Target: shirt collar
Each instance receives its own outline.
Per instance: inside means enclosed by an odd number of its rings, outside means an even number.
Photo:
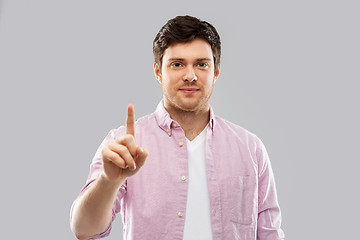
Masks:
[[[164,131],[170,136],[173,128],[180,127],[178,123],[170,117],[169,113],[166,110],[164,106],[164,102],[165,101],[161,100],[156,109],[155,113],[155,117],[157,121],[159,127]],[[210,121],[208,127],[210,127],[213,133],[215,128],[216,122],[214,113],[212,108],[210,105]]]

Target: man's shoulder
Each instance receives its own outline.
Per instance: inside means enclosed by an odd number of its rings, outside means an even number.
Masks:
[[[233,135],[242,139],[246,139],[255,141],[259,141],[260,140],[257,136],[256,134],[241,126],[223,118],[218,116],[215,116],[216,123],[215,130],[216,131],[218,127],[220,131],[227,135]]]
[[[223,118],[219,116],[215,116],[216,124],[216,126],[221,128],[222,129],[231,130],[237,133],[242,134],[246,134],[254,135],[253,133],[241,126],[228,120]]]
[[[222,118],[215,116],[216,124],[214,132],[214,136],[218,134],[218,139],[221,141],[225,141],[229,142],[230,141],[235,144],[246,147],[248,149],[253,152],[258,152],[258,153],[266,151],[265,147],[261,139],[254,133],[248,130],[243,127]]]
[[[137,127],[143,127],[143,126],[156,123],[156,121],[155,112],[148,114],[141,117],[136,120],[135,125]]]

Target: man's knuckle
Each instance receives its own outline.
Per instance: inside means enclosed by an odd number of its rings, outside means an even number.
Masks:
[[[104,156],[108,156],[111,151],[109,148],[110,147],[105,147],[107,148],[102,149],[102,155]]]
[[[106,148],[103,148],[101,152],[102,155],[106,155]]]
[[[132,135],[128,134],[124,136],[125,139],[127,143],[130,143],[132,140]]]
[[[123,137],[124,142],[127,142],[129,139],[129,134],[125,134]]]
[[[121,143],[123,141],[124,137],[125,136],[121,136],[116,138],[114,143]]]
[[[119,150],[120,155],[126,155],[128,151],[127,148],[123,147],[122,146]]]

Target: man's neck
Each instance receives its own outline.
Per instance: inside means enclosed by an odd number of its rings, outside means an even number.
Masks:
[[[203,110],[191,111],[185,111],[180,109],[174,108],[165,107],[168,112],[169,113],[171,118],[177,122],[178,122],[182,129],[184,130],[186,138],[190,140],[191,141],[197,137],[202,131],[206,126],[208,123],[210,119],[210,108],[208,105],[208,108]]]

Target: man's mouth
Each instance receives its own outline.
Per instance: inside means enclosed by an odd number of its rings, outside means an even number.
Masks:
[[[200,90],[196,88],[180,88],[179,90],[184,93],[188,94],[192,94],[197,92],[198,91]]]

